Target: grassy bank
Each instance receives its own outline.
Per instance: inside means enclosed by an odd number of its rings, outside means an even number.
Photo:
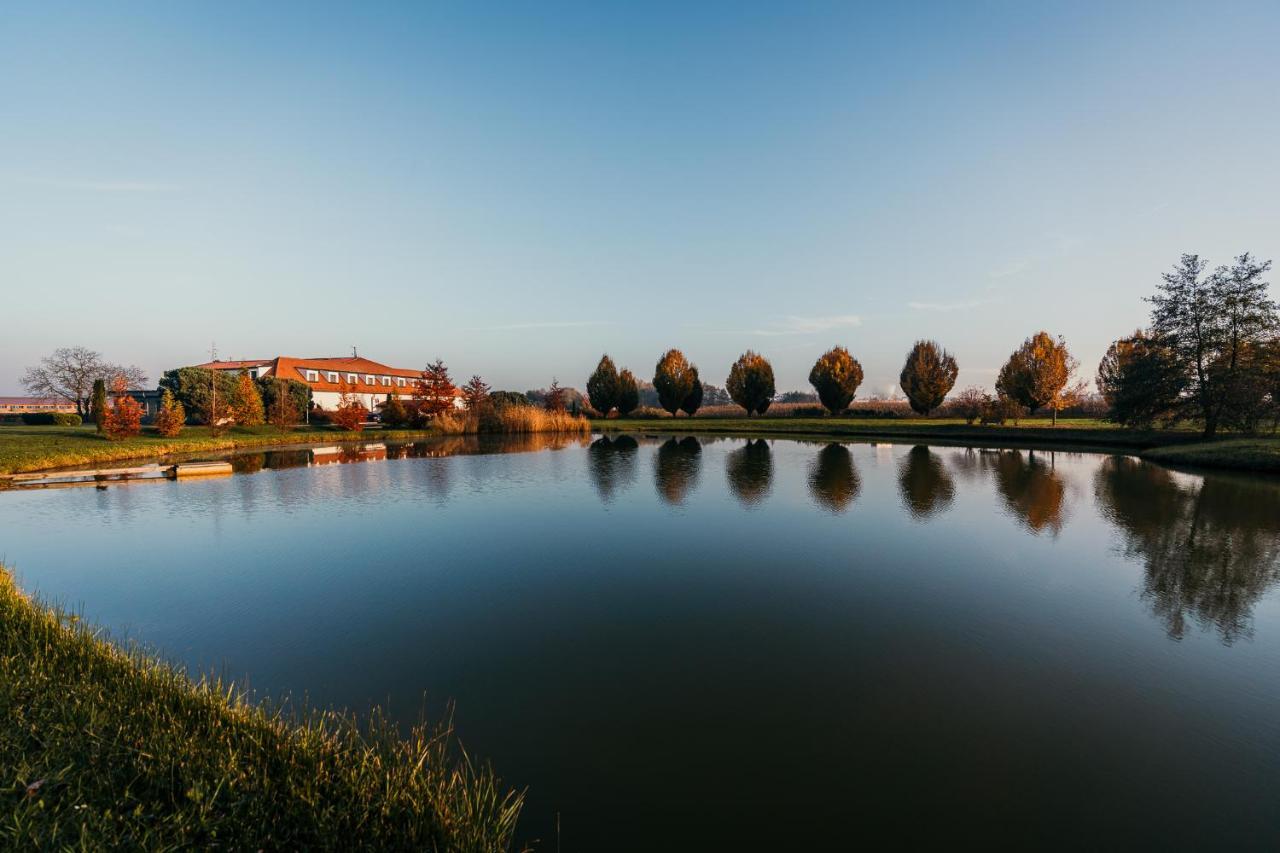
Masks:
[[[970,425],[959,419],[932,418],[928,419],[827,417],[681,418],[595,420],[592,424],[598,429],[650,432],[766,434],[943,440],[960,442],[1069,444],[1139,449],[1196,440],[1195,432],[1188,431],[1136,431],[1121,429],[1106,421],[1091,419],[1060,420],[1056,427],[1049,418],[1024,419],[1017,425],[992,426]]]
[[[1198,442],[1184,445],[1159,447],[1144,451],[1140,456],[1144,458],[1172,465],[1219,468],[1280,474],[1280,438],[1237,438],[1208,442]]]
[[[145,656],[116,648],[68,617],[21,595],[8,572],[0,569],[0,784],[4,799],[0,849],[402,849],[497,851],[509,848],[522,797],[504,790],[488,770],[474,766],[456,749],[446,729],[421,727],[404,737],[381,718],[360,726],[344,716],[315,713],[297,721],[261,710],[224,684],[190,681],[183,673]]]
[[[148,428],[140,436],[112,442],[101,435],[91,425],[82,427],[24,426],[0,426],[0,474],[41,470],[48,468],[87,465],[158,457],[176,453],[227,450],[243,447],[322,442],[365,438],[372,440],[423,438],[438,435],[437,431],[412,431],[374,430],[363,433],[349,433],[326,427],[300,427],[283,433],[272,427],[236,428],[215,437],[204,427],[190,427],[174,438],[161,437]]]
[[[1205,443],[1193,429],[1142,431],[1121,429],[1106,421],[1087,419],[1060,420],[1056,427],[1050,419],[1024,419],[1017,425],[993,426],[969,425],[959,419],[835,418],[816,417],[740,418],[681,418],[594,420],[595,429],[651,433],[712,434],[727,433],[740,434],[909,440],[995,446],[1071,446],[1128,451],[1154,461],[1187,466],[1280,473],[1280,437],[1229,438]]]

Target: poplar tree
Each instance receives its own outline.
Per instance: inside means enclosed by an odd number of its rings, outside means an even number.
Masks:
[[[762,356],[748,349],[732,366],[726,382],[726,389],[734,402],[745,409],[748,416],[755,414],[763,415],[769,407],[776,392],[773,371],[770,363]]]
[[[625,417],[634,411],[639,405],[640,400],[638,382],[630,370],[624,368],[619,375],[618,392],[616,407],[620,417]]]
[[[680,350],[672,349],[665,353],[656,365],[653,384],[661,406],[674,417],[693,393],[694,385],[697,381],[697,371]]]
[[[934,341],[921,340],[916,343],[908,354],[900,376],[900,386],[904,392],[913,411],[926,416],[941,405],[954,385],[958,374],[958,366],[954,357]]]
[[[620,377],[613,362],[606,353],[601,358],[595,370],[587,380],[586,385],[587,394],[591,407],[600,413],[601,417],[607,417],[610,411],[618,406],[620,390]]]
[[[809,380],[817,393],[822,404],[832,414],[838,414],[849,407],[864,376],[860,363],[850,355],[844,347],[836,346],[821,356],[814,365],[809,375]]]

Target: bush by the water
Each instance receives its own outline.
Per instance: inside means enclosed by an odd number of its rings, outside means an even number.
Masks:
[[[60,412],[35,412],[33,413],[24,413],[20,417],[22,423],[29,426],[42,426],[46,425],[70,427],[79,426],[83,423],[79,414]]]
[[[218,681],[193,682],[182,672],[135,651],[122,651],[64,613],[48,609],[22,595],[0,567],[0,764],[4,794],[0,826],[0,848],[17,850],[180,849],[271,850],[330,849],[508,851],[523,796],[503,788],[491,771],[460,752],[447,727],[416,726],[404,737],[380,714],[363,724],[341,714],[269,711],[250,703],[244,693]]]

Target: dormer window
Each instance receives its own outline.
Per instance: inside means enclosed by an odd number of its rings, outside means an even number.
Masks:
[[[406,383],[404,378],[397,378],[396,382],[399,387],[404,387]]]
[[[354,373],[347,373],[347,381],[354,384],[358,382],[358,375]]]
[[[336,372],[328,372],[327,377],[328,381],[332,383],[337,383],[339,378],[338,373]]]
[[[317,371],[313,370],[306,370],[305,373],[306,380],[311,382],[318,381],[319,375]]]
[[[393,383],[390,376],[382,376],[381,379],[382,385],[389,386]]]
[[[366,383],[371,385],[376,384],[376,377],[371,374],[366,374],[365,379]]]

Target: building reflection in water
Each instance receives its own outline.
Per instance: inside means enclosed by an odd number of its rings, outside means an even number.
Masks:
[[[1210,474],[1203,478],[1187,476],[1129,457],[1113,457],[1104,461],[1095,475],[1095,494],[1104,513],[1121,534],[1125,555],[1142,561],[1145,571],[1142,595],[1173,639],[1183,638],[1191,622],[1216,631],[1226,645],[1251,634],[1253,607],[1280,578],[1280,493],[1271,482],[1245,476]]]
[[[813,500],[820,506],[834,513],[843,513],[857,497],[862,485],[854,463],[853,455],[845,445],[832,442],[819,450],[810,464],[808,472],[808,485]]]
[[[741,447],[729,452],[725,458],[725,468],[729,487],[743,507],[751,508],[759,505],[769,493],[773,474],[773,464],[772,453],[768,443],[763,439],[749,440]]]
[[[671,438],[659,446],[655,455],[654,469],[655,485],[659,496],[669,504],[678,505],[683,502],[688,492],[696,483],[700,472],[701,458],[701,445],[696,438],[689,436],[682,439]]]

